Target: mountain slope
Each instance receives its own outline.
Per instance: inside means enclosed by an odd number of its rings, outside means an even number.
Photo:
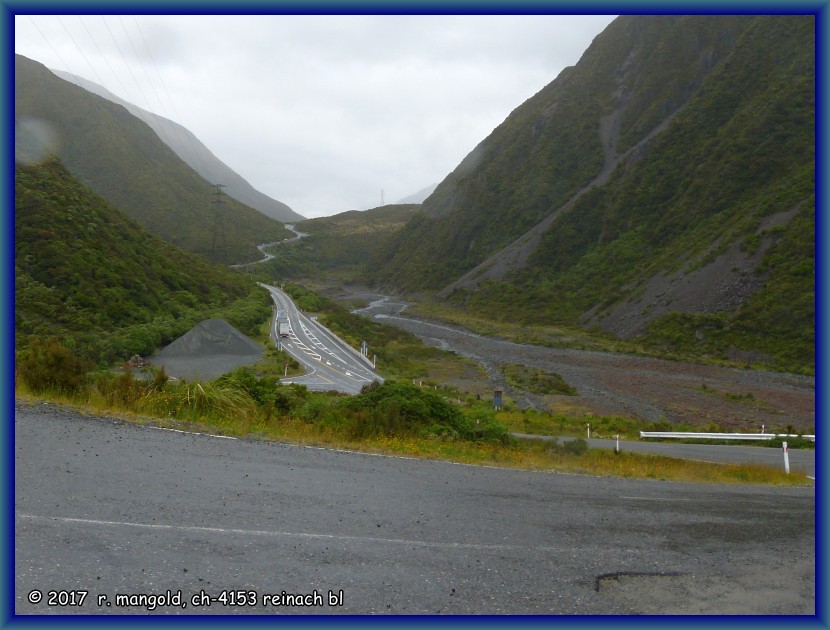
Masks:
[[[258,258],[256,244],[279,240],[290,235],[279,223],[225,195],[214,196],[212,186],[189,167],[144,123],[120,106],[88,92],[55,76],[44,66],[16,54],[15,59],[15,97],[16,135],[20,138],[28,133],[31,143],[34,129],[50,129],[58,142],[51,148],[74,176],[164,239],[185,249],[225,263],[235,263]]]
[[[416,204],[389,205],[363,211],[348,211],[329,217],[309,219],[295,226],[305,237],[272,248],[273,259],[267,263],[269,269],[274,275],[298,279],[304,277],[323,277],[327,280],[334,278],[347,282],[362,281],[387,240],[402,229],[408,221],[420,211],[420,205]]]
[[[453,171],[423,204],[423,221],[405,232],[391,248],[384,278],[411,288],[441,289],[544,220],[597,178],[609,177],[616,156],[643,140],[667,117],[681,109],[717,62],[728,53],[748,23],[744,18],[618,17],[592,44],[575,67],[565,69],[554,81],[520,106]],[[417,269],[417,277],[407,276],[412,260],[446,260],[444,265]],[[720,28],[710,28],[714,19]]]
[[[51,71],[59,77],[103,98],[123,106],[135,116],[147,123],[168,146],[186,163],[209,182],[222,183],[226,187],[224,192],[238,201],[259,211],[267,216],[283,223],[303,220],[304,218],[285,204],[272,198],[257,190],[242,177],[218,159],[194,134],[184,127],[166,118],[143,109],[118,97],[96,83],[69,73],[52,69]]]
[[[18,350],[35,338],[58,337],[84,357],[97,361],[127,360],[133,353],[148,354],[209,316],[222,316],[245,330],[262,321],[270,310],[266,293],[257,296],[245,278],[221,266],[213,266],[199,256],[184,252],[155,236],[76,180],[57,159],[35,166],[15,165],[15,344]]]
[[[580,61],[520,107],[469,155],[423,204],[423,210],[389,243],[375,278],[379,284],[408,291],[430,289],[485,314],[534,323],[580,323],[625,337],[638,336],[661,347],[808,369],[813,363],[814,193],[814,19],[810,16],[629,16],[616,19],[594,42]]]

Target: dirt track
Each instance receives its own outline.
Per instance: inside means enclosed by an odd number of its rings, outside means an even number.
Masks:
[[[723,430],[761,431],[762,424],[767,431],[785,431],[789,427],[797,431],[813,432],[815,425],[815,379],[811,377],[754,370],[745,370],[628,355],[524,345],[474,334],[459,327],[407,317],[405,302],[365,293],[359,296],[366,300],[378,300],[359,313],[411,332],[428,344],[450,350],[475,360],[488,372],[489,387],[502,389],[521,406],[599,415],[616,415],[652,421],[664,420],[705,428],[715,423]],[[578,396],[539,396],[508,388],[498,367],[508,363],[521,364],[557,373],[578,390]]]

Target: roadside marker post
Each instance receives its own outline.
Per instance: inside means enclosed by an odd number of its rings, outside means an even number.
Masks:
[[[615,452],[618,453],[620,452],[620,441],[619,443],[620,437],[618,433],[616,436],[615,434],[616,442]]]
[[[493,395],[493,408],[497,410],[501,410],[503,405],[502,390],[494,390]]]
[[[788,446],[786,441],[782,443],[784,458],[784,463],[786,475],[790,473],[790,469],[788,451]]]

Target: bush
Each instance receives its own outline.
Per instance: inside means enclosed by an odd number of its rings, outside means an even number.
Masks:
[[[582,438],[578,438],[573,440],[565,441],[562,447],[564,451],[569,454],[580,456],[586,453],[588,449],[588,444],[586,440]]]
[[[109,404],[116,407],[126,407],[130,408],[140,399],[148,394],[153,385],[161,383],[160,377],[151,384],[134,378],[131,372],[127,372],[117,375],[107,372],[94,375],[94,387]],[[165,380],[167,375],[162,372]]]
[[[216,380],[216,384],[236,389],[245,393],[255,401],[257,405],[265,410],[268,418],[275,412],[287,414],[303,405],[308,397],[308,391],[305,386],[294,384],[282,384],[276,377],[270,376],[258,378],[250,368],[242,367],[222,376]]]
[[[465,414],[472,421],[474,438],[478,440],[489,442],[498,442],[504,444],[508,443],[510,440],[508,429],[496,419],[496,411],[488,406],[487,408],[475,407]]]
[[[382,384],[373,384],[366,386],[360,395],[342,401],[336,407],[351,438],[359,438],[380,435],[415,435],[423,437],[436,437],[450,439],[476,439],[476,433],[473,422],[456,407],[435,392],[406,383],[387,381]]]
[[[16,371],[27,387],[34,393],[52,392],[66,394],[78,393],[86,387],[86,375],[92,368],[92,364],[77,357],[59,341],[54,339],[46,340],[36,338],[31,340],[30,345],[16,356]]]

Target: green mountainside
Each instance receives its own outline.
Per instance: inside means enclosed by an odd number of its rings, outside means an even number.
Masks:
[[[542,324],[577,324],[670,350],[764,363],[777,368],[810,371],[814,364],[815,64],[814,17],[806,16],[622,16],[597,37],[580,61],[517,109],[459,165],[423,204],[423,210],[387,242],[384,253],[374,260],[372,279],[381,287],[406,292],[428,290],[472,311],[499,319]]]
[[[224,182],[207,182],[179,158],[149,127],[122,107],[59,78],[40,63],[15,55],[15,110],[18,145],[32,152],[39,140],[50,135],[55,141],[49,149],[57,155],[75,177],[159,236],[183,249],[203,255],[214,261],[229,264],[255,260],[260,256],[255,246],[290,236],[280,223],[226,195],[216,196],[212,185]]]
[[[266,292],[255,288],[244,277],[222,266],[212,265],[199,256],[182,251],[155,236],[76,180],[57,159],[41,165],[15,167],[15,340],[18,351],[35,339],[57,338],[81,357],[96,362],[127,361],[135,353],[147,355],[209,317],[223,317],[243,331],[250,331],[268,316],[271,307]]]
[[[296,224],[296,229],[307,236],[272,248],[273,259],[266,264],[273,274],[294,279],[316,276],[336,277],[345,282],[362,280],[372,271],[372,265],[389,239],[399,232],[422,208],[419,204],[389,205],[363,211],[348,211],[329,217],[309,219]]]

